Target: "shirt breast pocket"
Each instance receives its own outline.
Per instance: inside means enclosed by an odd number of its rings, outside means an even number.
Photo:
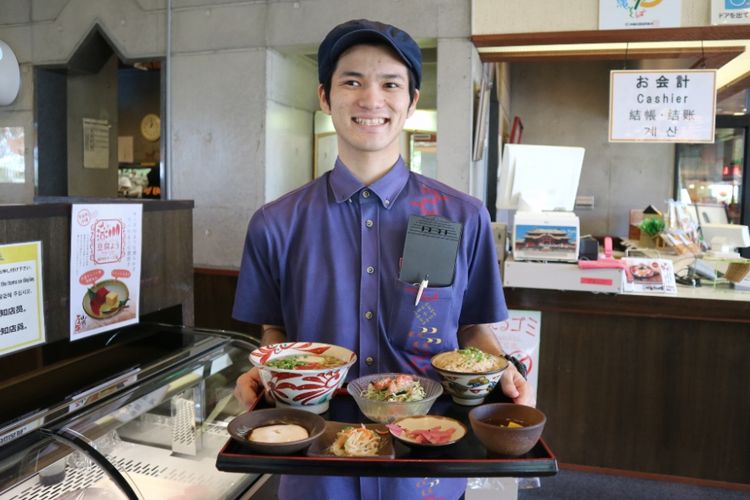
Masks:
[[[389,312],[387,333],[392,344],[406,355],[428,358],[437,353],[457,348],[457,317],[455,294],[455,285],[446,287],[429,287],[425,288],[418,303],[415,305],[418,286],[394,278],[393,292],[391,296],[392,303]]]

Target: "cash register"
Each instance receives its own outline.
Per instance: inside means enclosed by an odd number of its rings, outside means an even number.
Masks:
[[[573,211],[585,152],[585,148],[564,146],[505,144],[498,182],[498,219],[505,221],[510,229],[511,257],[505,260],[503,268],[503,280],[506,287],[514,287],[589,291],[618,293],[621,286],[622,278],[620,269],[581,269],[575,264],[578,260],[580,241],[580,221]]]

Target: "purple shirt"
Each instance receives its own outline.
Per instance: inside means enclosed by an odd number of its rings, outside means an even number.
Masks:
[[[507,317],[488,212],[480,201],[436,181],[408,171],[401,158],[387,174],[369,186],[362,185],[338,159],[332,171],[306,185],[258,209],[249,223],[233,312],[234,318],[251,323],[283,325],[289,341],[322,341],[347,347],[358,354],[358,363],[351,367],[348,378],[389,371],[421,373],[438,379],[430,365],[431,355],[459,347],[456,333],[459,325],[500,322]],[[452,285],[444,287],[428,287],[415,308],[416,286],[398,279],[408,220],[411,215],[437,215],[463,225]],[[326,488],[334,488],[337,499],[351,493],[352,498],[457,498],[464,491],[464,479],[386,478],[326,478],[323,488],[319,477],[287,476],[282,482],[280,494],[305,491],[308,498],[326,498]]]

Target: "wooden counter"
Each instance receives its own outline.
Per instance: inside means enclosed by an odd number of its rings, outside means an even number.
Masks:
[[[505,289],[509,308],[542,310],[538,406],[549,416],[544,436],[561,462],[743,483],[750,482],[750,292],[704,289],[682,289],[677,297],[602,294],[530,289]]]

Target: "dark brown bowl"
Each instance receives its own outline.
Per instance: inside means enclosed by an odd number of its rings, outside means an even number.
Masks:
[[[305,449],[325,431],[326,423],[322,417],[307,411],[287,408],[274,408],[252,411],[234,418],[228,425],[228,431],[233,438],[247,446],[257,453],[283,455],[289,455]],[[309,435],[306,439],[282,443],[269,443],[249,441],[247,437],[254,428],[277,424],[296,424],[306,429]]]
[[[523,455],[530,451],[539,440],[546,422],[546,416],[539,410],[532,407],[510,403],[494,403],[480,406],[473,409],[469,412],[469,418],[472,429],[476,436],[488,450],[501,455],[512,456],[518,456]],[[513,428],[501,426],[508,418],[524,425],[519,428]]]

